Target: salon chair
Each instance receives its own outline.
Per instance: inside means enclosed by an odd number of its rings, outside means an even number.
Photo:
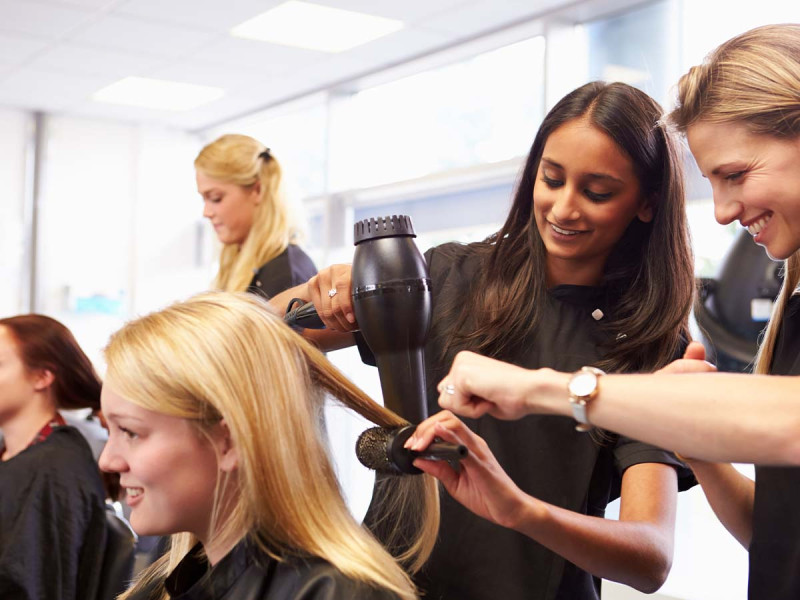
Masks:
[[[772,303],[779,291],[782,280],[782,263],[773,261],[767,256],[763,248],[755,244],[747,231],[741,230],[722,262],[718,275],[714,278],[700,278],[698,298],[694,308],[694,317],[701,331],[709,361],[716,364],[719,371],[741,372],[750,371],[758,348],[759,338],[770,315]]]
[[[97,600],[113,600],[128,587],[133,575],[134,555],[137,536],[125,519],[117,514],[112,504],[106,503],[107,538]]]

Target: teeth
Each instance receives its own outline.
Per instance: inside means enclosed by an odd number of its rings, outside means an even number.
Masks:
[[[143,489],[139,488],[126,488],[126,492],[127,496],[133,498],[137,497],[143,493]]]
[[[579,233],[578,231],[573,231],[562,229],[552,224],[551,223],[552,228],[558,233],[564,235],[575,235]]]
[[[747,229],[751,236],[756,236],[763,229],[766,224],[772,217],[772,215],[767,215],[769,216],[764,217],[758,221],[748,226]]]

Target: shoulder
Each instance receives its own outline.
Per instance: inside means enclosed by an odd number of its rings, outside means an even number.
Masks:
[[[296,285],[304,283],[316,274],[317,270],[311,258],[297,245],[290,244],[286,250],[263,265],[256,271],[249,287],[248,291],[261,294],[270,297]]]
[[[435,281],[441,281],[453,278],[471,280],[477,275],[484,260],[483,244],[464,244],[453,242],[431,248],[424,253],[428,266],[431,279]]]
[[[55,429],[46,440],[33,446],[18,456],[20,469],[35,471],[38,480],[53,485],[65,485],[69,488],[75,489],[80,488],[103,495],[99,470],[87,441],[78,430],[70,426],[63,426]]]
[[[306,281],[317,273],[317,269],[312,260],[304,250],[299,246],[295,244],[290,244],[287,248],[286,252],[293,275],[302,277],[302,281]]]
[[[356,581],[347,577],[327,561],[317,558],[287,560],[277,564],[273,584],[270,588],[270,597],[283,598],[290,600],[349,600],[353,599],[374,600],[397,600],[397,596],[388,590],[371,586],[363,582]]]

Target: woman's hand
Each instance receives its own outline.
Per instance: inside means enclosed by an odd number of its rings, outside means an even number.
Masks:
[[[549,369],[541,369],[533,371],[463,350],[457,354],[448,374],[437,386],[439,393],[439,405],[465,417],[476,418],[489,414],[502,420],[515,420],[535,411],[529,404],[533,396],[533,384],[548,377],[559,378],[558,388],[562,396],[566,397],[566,377]],[[549,412],[542,407],[538,412]]]
[[[415,432],[406,443],[406,447],[415,450],[423,450],[437,438],[449,443],[462,444],[468,448],[468,455],[460,461],[460,470],[455,470],[447,461],[436,461],[419,458],[413,462],[416,467],[440,480],[450,495],[472,512],[490,521],[505,527],[513,527],[520,518],[521,511],[525,508],[524,495],[500,466],[485,441],[474,433],[450,411],[441,411],[419,424]]]
[[[712,364],[706,361],[706,355],[704,346],[700,342],[694,341],[688,345],[682,358],[674,361],[657,371],[659,373],[679,374],[688,373],[712,372],[716,371],[716,367]]]
[[[307,282],[307,287],[311,302],[313,303],[321,319],[329,329],[336,331],[353,331],[358,328],[353,308],[351,293],[351,265],[345,264],[339,264],[325,268]]]

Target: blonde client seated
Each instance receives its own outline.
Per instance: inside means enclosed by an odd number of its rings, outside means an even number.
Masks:
[[[121,599],[187,598],[264,600],[416,598],[414,587],[404,569],[348,512],[326,450],[320,419],[326,393],[381,427],[405,424],[401,418],[375,403],[331,366],[323,355],[284,324],[262,301],[248,294],[206,293],[129,323],[113,336],[106,350],[108,369],[101,400],[110,429],[110,439],[100,459],[101,469],[119,473],[131,510],[131,526],[142,535],[173,535],[169,552],[143,573]],[[394,478],[386,491],[394,500],[386,516],[402,520],[397,529],[404,536],[415,530],[411,546],[399,559],[412,572],[420,566],[430,552],[438,523],[438,498],[434,481],[428,477]]]

